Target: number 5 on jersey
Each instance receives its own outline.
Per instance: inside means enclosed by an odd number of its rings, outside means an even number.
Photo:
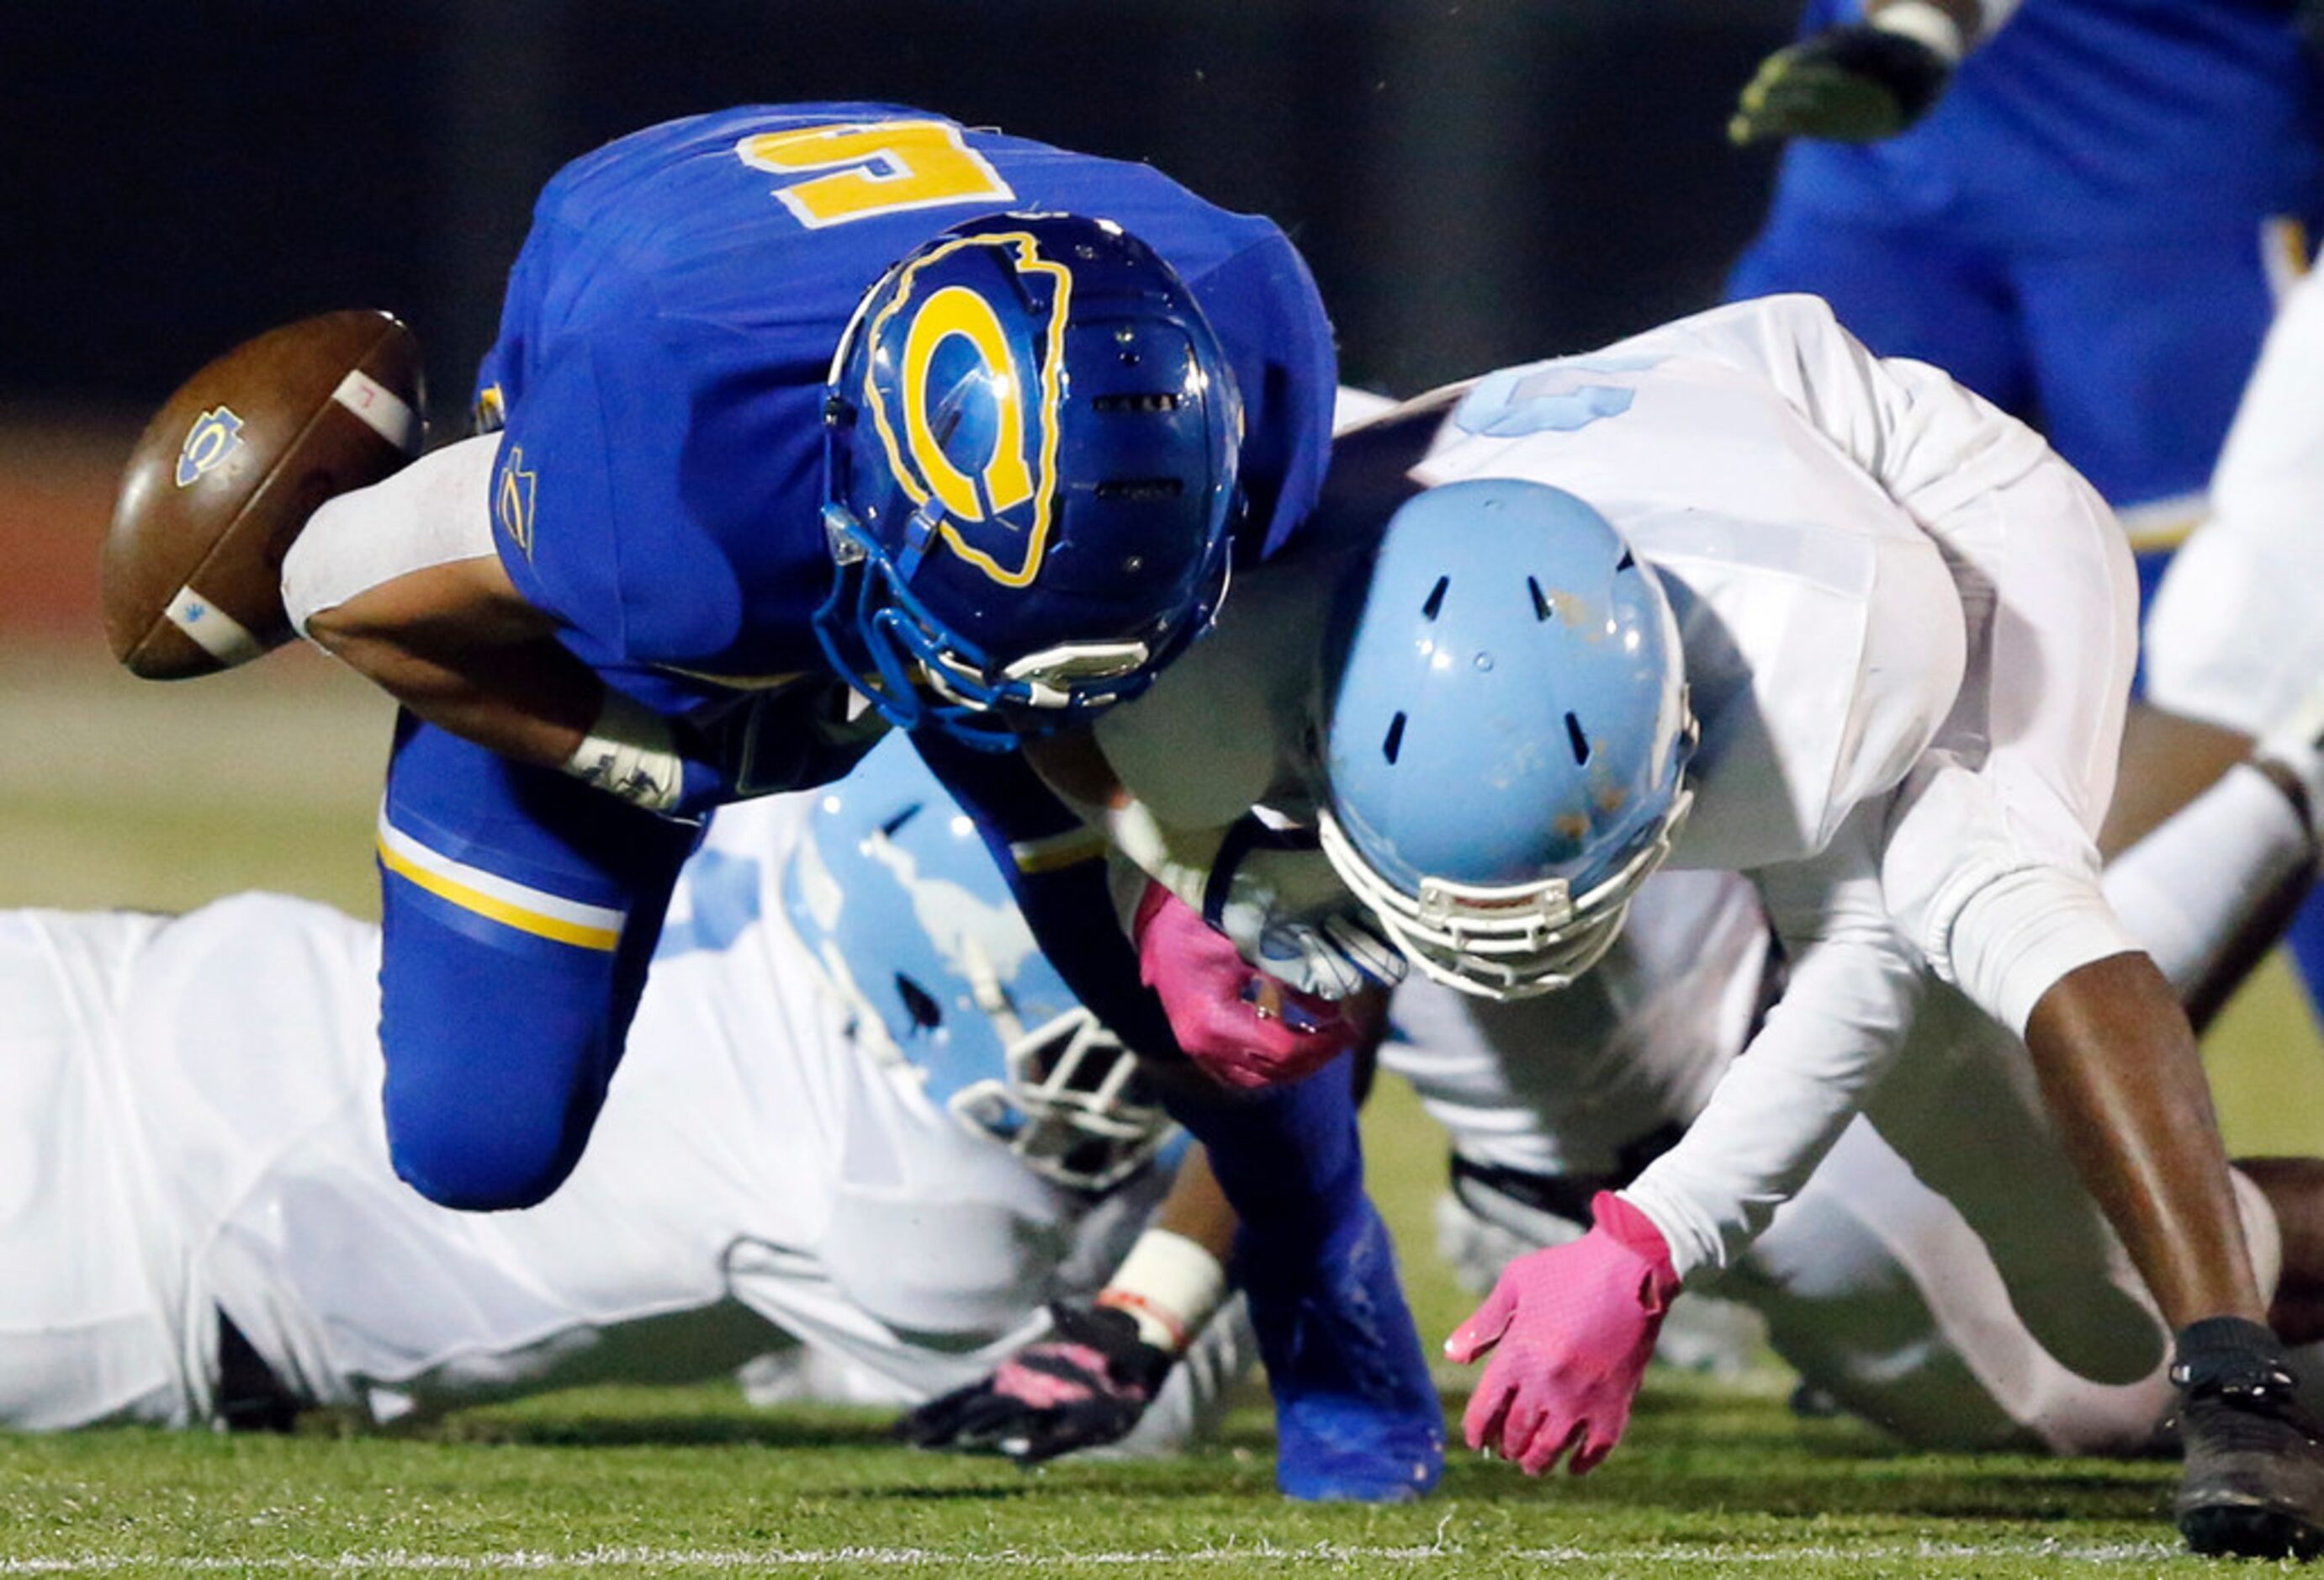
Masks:
[[[773,195],[807,228],[820,228],[888,214],[965,202],[1009,203],[1016,194],[984,158],[964,144],[961,127],[938,121],[899,120],[795,128],[752,134],[736,143],[735,155],[749,166],[787,177],[805,175],[811,178],[776,189]]]

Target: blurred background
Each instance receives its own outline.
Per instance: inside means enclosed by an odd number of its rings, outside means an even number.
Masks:
[[[95,559],[118,467],[145,416],[194,368],[243,337],[312,312],[353,306],[391,309],[421,337],[439,420],[457,421],[539,184],[571,156],[650,121],[741,102],[860,97],[899,101],[1097,153],[1151,162],[1216,202],[1271,214],[1306,251],[1339,328],[1346,379],[1399,393],[1501,363],[1582,348],[1709,303],[1766,203],[1773,156],[1730,149],[1721,133],[1736,89],[1795,23],[1795,0],[858,0],[823,5],[791,0],[396,0],[128,1],[109,6],[0,6],[0,134],[12,155],[0,194],[0,298],[9,304],[0,353],[0,903],[184,907],[238,887],[288,888],[372,911],[369,831],[384,742],[384,705],[305,651],[183,688],[134,682],[109,665],[95,615]],[[2309,1150],[2324,1133],[2271,1062],[2315,1056],[2303,1007],[2275,968],[2217,1038],[2232,1138],[2246,1147]]]
[[[1792,26],[1792,0],[853,0],[840,5],[783,0],[403,0],[385,5],[343,0],[136,0],[101,8],[0,6],[0,136],[13,153],[0,192],[0,518],[10,568],[0,579],[0,784],[11,846],[0,903],[189,905],[221,889],[270,883],[369,907],[368,842],[344,818],[375,796],[382,710],[303,651],[186,688],[139,685],[110,670],[95,617],[95,559],[118,467],[146,416],[195,368],[250,335],[344,306],[392,310],[421,337],[439,425],[458,423],[538,188],[563,162],[639,125],[738,102],[882,98],[1163,169],[1216,202],[1273,215],[1307,252],[1342,335],[1345,377],[1400,393],[1505,362],[1582,347],[1709,302],[1762,207],[1772,160],[1729,150],[1720,132],[1734,88]],[[235,820],[256,812],[265,837],[246,850]]]

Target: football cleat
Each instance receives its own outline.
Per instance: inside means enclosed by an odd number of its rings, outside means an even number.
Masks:
[[[2179,1334],[2172,1377],[2181,1396],[2175,1422],[2186,1458],[2174,1511],[2178,1526],[2192,1551],[2206,1556],[2309,1559],[2324,1553],[2324,1429],[2300,1399],[2298,1382],[2275,1336],[2264,1326],[2239,1318],[2221,1317],[2194,1323]]]

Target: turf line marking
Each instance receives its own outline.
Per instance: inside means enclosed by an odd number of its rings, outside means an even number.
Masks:
[[[1041,1569],[1264,1561],[1330,1566],[1366,1560],[1418,1563],[1471,1557],[1460,1545],[1360,1546],[1324,1543],[1293,1548],[1260,1541],[1180,1550],[1070,1552],[1006,1549],[985,1553],[914,1548],[858,1547],[800,1549],[704,1549],[603,1547],[562,1553],[525,1549],[469,1555],[425,1553],[399,1548],[332,1555],[204,1557],[160,1555],[94,1555],[75,1558],[0,1558],[0,1575],[104,1573],[135,1567],[161,1567],[188,1572],[254,1571],[319,1574],[526,1572],[626,1566],[717,1570],[856,1566],[905,1568]],[[1960,1543],[1925,1540],[1914,1543],[1820,1544],[1741,1551],[1699,1543],[1638,1547],[1490,1549],[1492,1556],[1555,1566],[1586,1563],[1689,1562],[1781,1566],[1812,1560],[1869,1562],[1942,1559],[2042,1558],[2063,1564],[2098,1566],[2153,1564],[2184,1555],[2177,1545],[2164,1542],[2070,1543],[2054,1541]]]

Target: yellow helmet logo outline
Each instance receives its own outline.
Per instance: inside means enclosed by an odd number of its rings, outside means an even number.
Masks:
[[[1023,587],[1038,577],[1054,518],[1065,328],[1069,319],[1073,277],[1067,265],[1040,257],[1037,239],[1027,232],[1003,232],[954,239],[907,265],[893,298],[862,331],[876,340],[897,315],[909,311],[898,388],[902,420],[888,408],[878,382],[867,374],[864,402],[897,479],[917,506],[936,499],[946,513],[938,533],[954,553],[1003,586]],[[1037,376],[1028,383],[1016,362],[999,316],[989,300],[965,286],[946,285],[917,300],[916,280],[921,269],[972,245],[1015,249],[1011,266],[1020,273],[1047,273],[1055,285]],[[972,478],[947,456],[927,419],[928,377],[937,349],[954,337],[964,339],[1005,391],[993,452]],[[953,522],[986,521],[988,501],[993,517],[1030,502],[1031,516],[1022,560],[1013,568],[964,540]],[[1026,433],[1028,388],[1034,433]]]

